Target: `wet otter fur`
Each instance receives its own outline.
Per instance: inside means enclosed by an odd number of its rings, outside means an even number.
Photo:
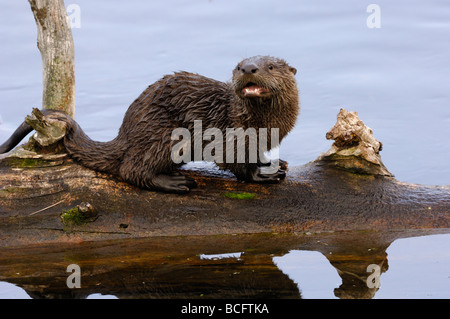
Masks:
[[[147,88],[130,106],[125,115],[117,137],[110,142],[99,142],[91,140],[73,119],[59,111],[44,110],[44,114],[63,121],[67,124],[64,146],[72,157],[88,168],[120,176],[125,181],[143,188],[184,194],[197,185],[194,180],[179,173],[177,168],[183,164],[175,164],[171,157],[172,148],[178,142],[171,139],[172,131],[177,128],[187,128],[193,137],[194,120],[202,120],[202,129],[217,128],[221,130],[224,137],[226,128],[267,128],[270,142],[270,128],[279,128],[279,142],[294,128],[299,111],[299,103],[297,83],[295,79],[296,69],[288,65],[284,60],[268,56],[257,56],[242,60],[233,71],[232,81],[227,83],[208,78],[197,74],[182,72],[167,75]],[[231,171],[240,180],[249,182],[268,183],[277,182],[285,176],[285,167],[274,174],[266,174],[261,171],[262,163],[235,163],[223,163],[220,167]],[[0,147],[0,152],[8,151],[30,131],[31,127],[22,124],[8,141]]]

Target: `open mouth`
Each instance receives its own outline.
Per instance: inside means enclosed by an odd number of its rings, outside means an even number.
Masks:
[[[264,95],[265,94],[269,93],[271,92],[267,89],[263,88],[260,86],[252,82],[250,82],[242,89],[241,93],[246,97],[259,97]]]

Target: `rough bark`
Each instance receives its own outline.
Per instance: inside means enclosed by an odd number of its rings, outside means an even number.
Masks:
[[[358,132],[368,132],[368,127],[361,130],[354,129],[356,142],[346,145],[338,141],[340,158],[329,159],[331,152],[304,166],[290,168],[286,180],[279,184],[268,185],[239,183],[233,176],[214,168],[199,170],[192,169],[184,172],[197,180],[199,187],[187,195],[159,193],[137,188],[121,181],[115,177],[90,170],[74,162],[65,153],[48,155],[18,149],[0,161],[0,243],[5,246],[43,242],[188,235],[208,235],[271,232],[297,232],[445,228],[450,227],[450,186],[428,186],[400,183],[387,173],[380,160],[378,164],[365,160],[379,153],[379,142],[372,137],[367,139]],[[335,125],[344,129],[333,131],[337,140],[348,134],[349,127],[338,124],[356,114],[342,110]],[[349,151],[363,148],[375,154]],[[366,127],[358,119],[358,127]],[[70,221],[72,213],[76,217]],[[87,211],[81,207],[90,207]]]
[[[338,168],[357,173],[387,176],[393,176],[384,165],[381,159],[380,153],[383,144],[373,137],[373,131],[360,120],[356,112],[351,112],[341,109],[337,117],[337,122],[326,135],[327,139],[335,141],[328,152],[322,156],[322,159],[328,161]]]
[[[40,51],[42,57],[43,71],[43,92],[42,109],[52,109],[63,110],[73,118],[75,114],[75,78],[74,55],[74,46],[72,34],[65,7],[63,0],[29,0],[34,17],[36,21],[38,33],[37,40],[37,45]]]

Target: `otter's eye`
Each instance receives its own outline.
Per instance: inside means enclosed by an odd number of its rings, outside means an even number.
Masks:
[[[240,66],[238,64],[237,69],[239,72],[240,70]]]
[[[273,70],[274,66],[271,64],[268,66],[269,70]]]

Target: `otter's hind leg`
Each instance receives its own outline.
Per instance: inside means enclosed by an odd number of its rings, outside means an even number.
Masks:
[[[154,190],[172,193],[187,193],[191,188],[195,188],[197,185],[194,179],[184,175],[177,171],[179,165],[172,162],[171,155],[171,149],[170,140],[162,139],[156,141],[154,140],[147,144],[146,147],[135,147],[129,150],[121,163],[120,172],[120,176],[126,181],[139,187]]]
[[[154,188],[161,191],[173,193],[185,193],[189,192],[191,188],[197,187],[197,183],[194,179],[177,172],[170,175],[166,174],[159,174],[154,177],[151,182]]]

